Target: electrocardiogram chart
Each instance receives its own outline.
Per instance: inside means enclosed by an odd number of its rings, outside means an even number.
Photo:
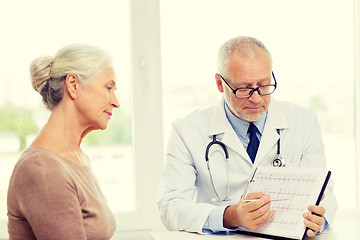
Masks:
[[[303,236],[306,228],[304,222],[303,213],[307,212],[307,206],[317,204],[326,187],[328,181],[332,172],[322,168],[292,168],[288,167],[284,168],[278,168],[259,166],[254,172],[253,176],[249,182],[249,188],[244,192],[244,196],[252,192],[262,192],[270,195],[271,199],[287,199],[285,200],[271,202],[270,209],[276,211],[273,217],[269,222],[259,229],[254,231],[256,233],[299,239]]]
[[[279,174],[261,172],[257,174],[253,181],[257,184],[252,184],[249,189],[249,192],[262,192],[268,194],[275,199],[289,199],[289,200],[273,202],[271,204],[271,209],[276,211],[276,213],[270,222],[276,224],[287,225],[287,228],[295,228],[300,223],[299,219],[302,218],[302,215],[306,210],[308,199],[312,191],[313,186],[316,181],[316,174],[306,174],[302,173],[294,174],[285,173]]]

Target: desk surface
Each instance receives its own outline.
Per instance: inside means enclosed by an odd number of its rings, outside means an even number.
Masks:
[[[332,225],[331,230],[313,238],[307,238],[314,240],[323,240],[360,239],[360,210],[346,210],[338,213],[333,224]],[[215,239],[216,240],[224,239],[225,236],[227,240],[228,239],[248,239],[252,240],[261,239],[263,240],[265,238],[252,237],[239,234],[231,234],[227,235],[223,234],[219,234],[203,235],[192,233],[173,231],[170,232],[154,232],[150,233],[150,234],[154,240],[200,240],[204,239],[209,240]]]

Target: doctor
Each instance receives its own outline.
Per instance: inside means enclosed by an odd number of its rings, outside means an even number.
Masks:
[[[224,231],[240,228],[255,230],[263,226],[274,216],[275,212],[270,210],[270,196],[262,193],[251,193],[240,200],[249,179],[255,168],[260,165],[269,166],[285,165],[291,167],[326,167],[324,153],[324,148],[318,123],[315,114],[294,104],[277,101],[271,97],[277,86],[275,76],[272,72],[272,61],[270,53],[259,40],[249,37],[239,37],[226,41],[219,50],[217,71],[215,79],[218,90],[224,95],[218,105],[195,111],[189,115],[176,121],[173,125],[166,153],[166,163],[158,200],[158,205],[163,223],[170,230],[182,230],[201,233]],[[330,226],[337,208],[336,200],[332,194],[333,184],[331,180],[320,206],[308,206],[309,211],[303,214],[305,224],[309,229],[306,234],[311,238]],[[245,199],[258,199],[252,202],[244,202]],[[205,154],[209,164],[208,168]],[[248,132],[249,127],[252,131]]]

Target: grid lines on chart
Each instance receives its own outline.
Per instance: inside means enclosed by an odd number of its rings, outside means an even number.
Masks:
[[[256,174],[251,185],[250,184],[249,192],[262,192],[270,195],[272,199],[281,198],[288,198],[289,200],[275,202],[271,202],[271,209],[276,210],[276,214],[269,222],[275,224],[287,225],[288,228],[296,228],[297,225],[302,222],[302,214],[306,211],[307,203],[312,191],[312,189],[316,181],[316,174],[292,173],[280,173],[262,172]]]

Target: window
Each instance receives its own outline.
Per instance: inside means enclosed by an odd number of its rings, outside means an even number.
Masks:
[[[354,133],[355,125],[353,88],[354,84],[353,35],[353,1],[290,1],[274,0],[240,1],[236,0],[216,1],[197,0],[169,1],[161,0],[162,63],[164,124],[164,139],[168,138],[171,121],[199,107],[214,104],[220,97],[215,84],[216,60],[217,50],[223,42],[238,35],[246,35],[256,37],[264,43],[272,54],[273,60],[273,70],[278,81],[278,88],[272,96],[278,99],[294,102],[316,112],[321,126],[326,153],[328,167],[332,170],[335,184],[335,192],[340,208],[356,208],[356,167]]]

